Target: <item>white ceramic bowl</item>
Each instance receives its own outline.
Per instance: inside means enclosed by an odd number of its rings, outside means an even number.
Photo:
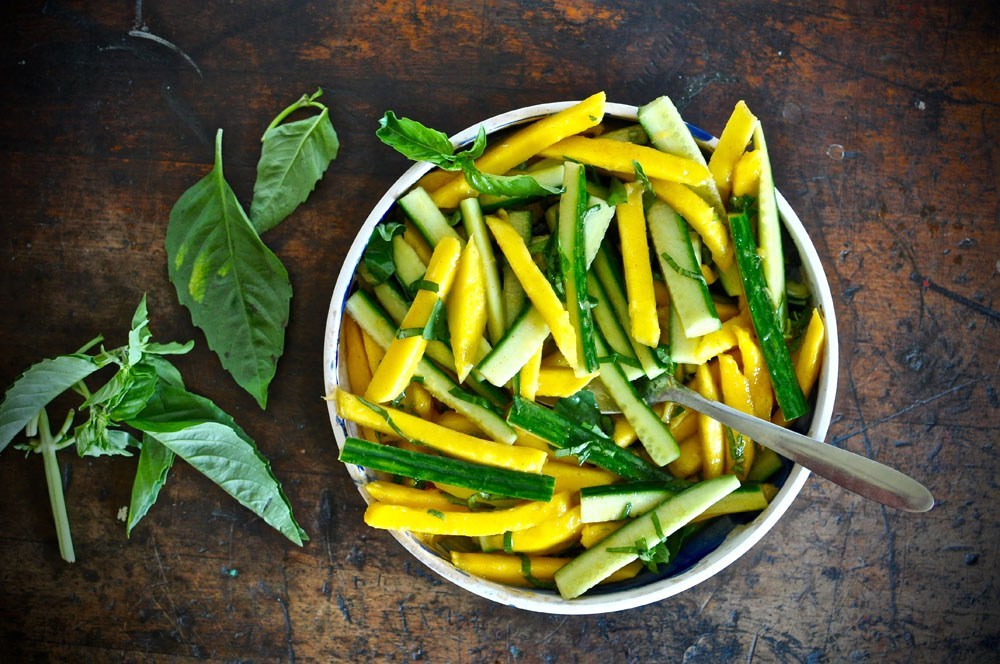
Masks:
[[[663,600],[692,587],[716,574],[744,554],[772,528],[793,502],[810,473],[804,467],[794,465],[771,504],[751,522],[732,529],[719,546],[688,568],[676,575],[591,593],[572,600],[564,600],[554,591],[508,587],[472,576],[456,568],[406,532],[392,531],[392,535],[416,558],[436,573],[460,587],[490,600],[527,610],[556,614],[591,614],[624,610]],[[838,336],[831,292],[818,255],[801,222],[782,195],[776,193],[780,215],[801,257],[803,273],[826,324],[827,340],[820,376],[816,389],[816,402],[808,434],[823,441],[828,430],[835,401],[838,370]],[[339,385],[349,389],[346,368],[339,362],[341,324],[346,300],[352,291],[355,272],[375,226],[383,219],[395,201],[409,190],[432,166],[427,163],[416,163],[390,187],[365,220],[347,254],[332,294],[323,349],[323,373],[327,394]],[[481,123],[488,135],[559,111],[577,102],[555,102],[527,107],[503,113],[466,129],[453,137],[452,141],[456,146],[473,141]],[[335,439],[342,449],[346,436],[359,434],[354,424],[338,418],[331,403],[329,412]],[[637,108],[630,105],[607,103],[606,117],[637,121]],[[347,469],[366,502],[373,502],[364,485],[372,478],[362,467],[348,464]],[[708,134],[692,126],[694,137],[711,145],[716,141]]]

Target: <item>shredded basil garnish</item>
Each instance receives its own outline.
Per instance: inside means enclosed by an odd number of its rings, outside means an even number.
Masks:
[[[438,510],[434,509],[428,509],[427,512],[430,515],[443,521],[444,521],[446,517],[444,513]]]
[[[534,577],[531,571],[531,562],[529,557],[524,554],[518,554],[522,563],[521,572],[523,577],[533,586],[542,589],[553,589],[557,586],[552,582],[543,581]]]
[[[503,551],[509,554],[514,552],[513,543],[513,531],[505,531],[503,534]]]
[[[678,264],[675,259],[666,252],[662,252],[661,256],[668,265],[676,272],[682,276],[702,282],[704,284],[706,283],[704,277],[700,271],[695,271],[687,269]]]

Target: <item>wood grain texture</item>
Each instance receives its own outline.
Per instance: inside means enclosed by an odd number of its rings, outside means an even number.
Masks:
[[[543,2],[152,2],[84,3],[8,3],[0,29],[0,225],[0,383],[7,385],[33,361],[74,349],[101,331],[117,346],[141,293],[148,293],[153,331],[159,339],[196,339],[196,351],[178,362],[190,386],[230,411],[270,458],[312,542],[297,549],[189,468],[177,466],[157,504],[128,541],[116,513],[128,503],[134,460],[61,457],[79,563],[59,560],[40,460],[7,450],[0,462],[0,649],[6,661],[403,661],[461,662],[684,661],[993,661],[1000,646],[998,431],[1000,170],[1000,12],[985,2],[807,2],[802,0],[716,3]],[[809,229],[830,275],[841,333],[841,388],[830,439],[923,479],[939,501],[932,513],[917,517],[880,508],[814,478],[779,525],[745,557],[709,581],[675,598],[637,611],[579,618],[533,615],[489,603],[445,583],[410,558],[387,534],[364,528],[361,499],[338,461],[322,397],[321,352],[327,305],[344,254],[370,208],[407,164],[374,138],[377,120],[387,108],[451,133],[513,106],[588,96],[601,88],[614,101],[637,104],[669,93],[687,118],[716,133],[741,97],[764,120],[778,185]],[[231,381],[191,324],[167,280],[163,242],[169,207],[210,168],[214,130],[223,127],[226,173],[241,201],[249,202],[261,132],[276,112],[317,85],[324,87],[343,150],[308,203],[264,238],[287,266],[295,290],[287,340],[265,413]]]

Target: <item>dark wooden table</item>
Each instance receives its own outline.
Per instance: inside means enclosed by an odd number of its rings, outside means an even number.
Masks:
[[[1000,640],[998,433],[998,173],[1000,169],[1000,13],[988,2],[772,2],[720,3],[550,2],[151,2],[81,3],[7,2],[0,31],[0,224],[0,382],[8,386],[24,368],[45,357],[70,352],[100,332],[118,346],[141,295],[147,292],[154,334],[160,339],[196,339],[196,350],[178,362],[190,386],[232,413],[269,457],[312,541],[298,549],[188,467],[177,464],[157,505],[128,541],[117,513],[128,501],[135,459],[92,459],[61,453],[78,563],[59,559],[40,458],[8,449],[0,458],[0,655],[5,661],[296,660],[547,661],[996,661]],[[375,139],[376,120],[389,108],[451,133],[509,107],[583,97],[601,88],[611,100],[636,104],[669,93],[688,118],[717,133],[740,97],[765,121],[779,186],[809,229],[830,275],[841,334],[839,397],[830,439],[897,467],[929,484],[939,503],[927,516],[898,514],[813,478],[780,524],[746,556],[711,580],[677,597],[637,611],[573,618],[530,614],[492,604],[442,582],[409,557],[388,535],[362,526],[362,501],[338,461],[322,395],[321,354],[328,300],[345,251],[369,209],[407,164]],[[214,130],[225,129],[226,174],[243,203],[249,203],[261,131],[279,109],[320,85],[343,149],[308,204],[265,238],[289,270],[294,292],[286,346],[265,412],[224,373],[167,281],[164,235],[170,206],[210,168]]]

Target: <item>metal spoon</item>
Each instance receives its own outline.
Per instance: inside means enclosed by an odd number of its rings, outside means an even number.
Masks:
[[[674,382],[646,398],[649,403],[673,402],[716,419],[794,462],[857,494],[888,506],[911,512],[926,512],[934,506],[934,498],[927,488],[909,476],[876,461],[806,436],[755,417],[747,415],[724,404],[707,399],[692,390]],[[616,413],[618,409],[604,408],[612,402],[608,395],[595,390],[596,401],[604,413]]]

